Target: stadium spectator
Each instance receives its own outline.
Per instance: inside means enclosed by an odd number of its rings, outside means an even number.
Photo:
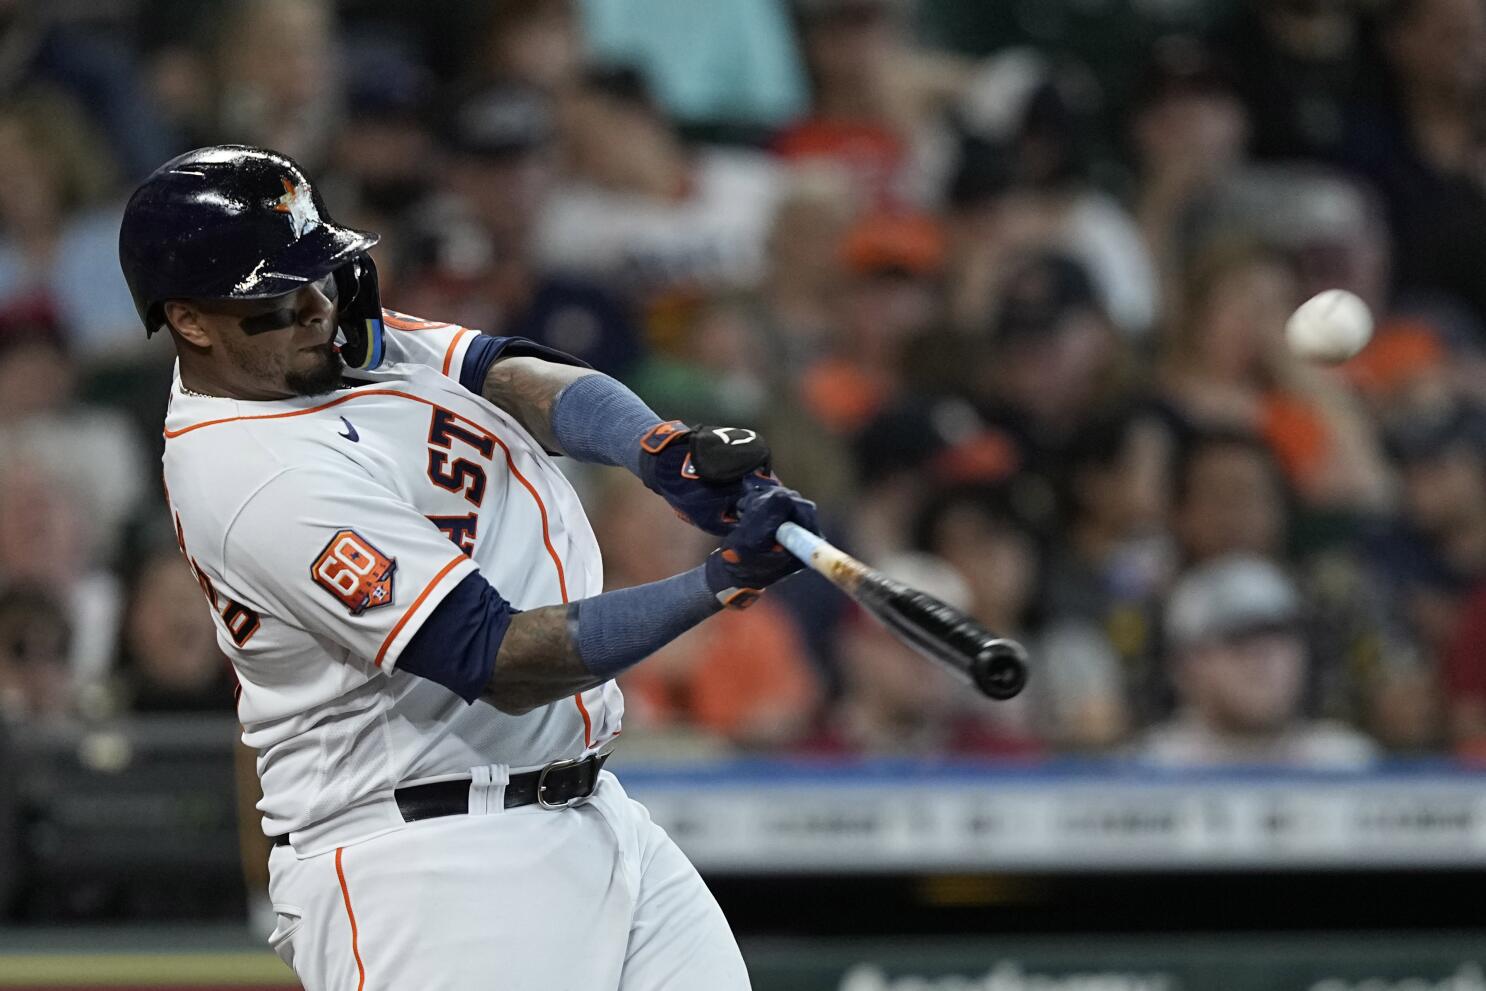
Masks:
[[[1285,257],[1249,239],[1212,243],[1189,265],[1177,324],[1167,340],[1159,377],[1162,399],[1181,429],[1223,428],[1258,433],[1269,443],[1297,494],[1308,503],[1361,510],[1385,508],[1391,498],[1391,480],[1375,429],[1353,397],[1337,380],[1299,358],[1284,342],[1283,325],[1300,300],[1294,268]]]
[[[1014,437],[1024,469],[1037,477],[1051,494],[1061,471],[1066,448],[1097,411],[1122,398],[1128,390],[1125,347],[1107,317],[1085,268],[1062,255],[1045,254],[1019,260],[1005,275],[988,333],[974,342],[970,358],[960,370],[969,398],[979,406],[989,422]]]
[[[1037,618],[1034,614],[1042,562],[1038,546],[1031,532],[1018,518],[1003,489],[984,486],[960,486],[932,492],[913,526],[913,546],[950,566],[968,589],[968,612],[988,628],[1037,647],[1029,637]],[[1028,736],[1039,734],[1030,697],[996,706],[995,721],[1007,731]]]
[[[760,153],[714,145],[690,149],[654,101],[642,73],[631,67],[591,69],[578,89],[564,98],[561,113],[569,176],[554,191],[538,227],[538,256],[549,266],[594,276],[612,285],[629,285],[647,296],[667,292],[687,294],[752,287],[762,276],[767,232],[785,181],[779,165]]]
[[[1387,92],[1377,99],[1358,103],[1347,139],[1337,154],[1340,162],[1371,182],[1383,197],[1394,239],[1395,283],[1401,291],[1454,295],[1473,309],[1477,323],[1486,322],[1486,282],[1479,274],[1486,269],[1486,176],[1481,165],[1486,146],[1479,124],[1479,110],[1486,87],[1486,11],[1475,0],[1402,0],[1380,7],[1380,42],[1386,61]]]
[[[840,248],[847,275],[838,300],[836,329],[824,354],[800,374],[799,391],[803,405],[819,423],[839,435],[852,436],[912,386],[908,373],[927,333],[941,321],[939,282],[945,253],[942,229],[934,217],[918,213],[869,214],[848,230]]]
[[[645,65],[660,99],[671,115],[687,125],[710,124],[734,132],[780,125],[798,116],[805,104],[805,81],[785,0],[736,0],[720,5],[676,3],[671,0],[586,0],[581,5],[583,26],[592,57],[601,62]]]
[[[1043,749],[1026,725],[1026,703],[991,706],[965,689],[963,683],[939,666],[928,663],[861,610],[854,609],[841,632],[842,698],[827,713],[816,733],[801,745],[805,751],[820,754],[884,756],[1031,756]],[[911,552],[878,562],[884,573],[923,590],[962,610],[973,607],[970,587],[954,567],[932,555]]]
[[[778,205],[768,237],[765,274],[753,300],[759,320],[772,342],[778,391],[792,391],[795,375],[824,351],[837,327],[841,294],[847,277],[846,259],[841,249],[860,209],[843,174],[835,168],[796,167]]]
[[[913,545],[950,565],[963,579],[969,591],[969,612],[989,627],[1014,636],[1028,631],[1032,618],[1030,614],[1038,584],[1040,561],[1036,540],[1017,519],[1002,490],[992,488],[964,487],[940,491],[933,496],[915,523]]]
[[[1284,554],[1288,539],[1288,493],[1284,477],[1270,449],[1255,435],[1233,430],[1213,429],[1194,433],[1181,445],[1174,470],[1173,527],[1183,559],[1189,564],[1200,564],[1230,554],[1251,554],[1269,557]]]
[[[588,276],[557,270],[534,256],[538,222],[555,178],[555,129],[549,99],[530,87],[499,83],[474,92],[453,110],[443,141],[451,156],[449,195],[436,199],[411,220],[407,279],[398,300],[412,313],[428,313],[494,334],[526,337],[574,355],[609,374],[620,375],[633,368],[644,348],[629,311],[629,301]]]
[[[472,82],[507,81],[532,86],[551,95],[558,95],[579,84],[584,66],[585,42],[578,5],[572,0],[506,0],[489,6],[488,20],[475,34],[480,44],[471,61]]]
[[[141,443],[123,412],[78,402],[76,357],[67,344],[67,335],[48,302],[32,298],[0,309],[0,463],[34,462],[59,477],[90,521],[89,541],[80,548],[90,562],[109,563],[118,549],[119,535],[127,520],[135,513],[146,490],[145,458]]]
[[[0,102],[0,171],[7,179],[0,187],[0,306],[39,296],[46,300],[69,330],[70,344],[80,357],[92,358],[139,347],[138,318],[117,265],[117,238],[121,206],[111,202],[115,177],[108,150],[73,105],[35,93]]]
[[[1171,594],[1164,623],[1166,659],[1177,697],[1177,712],[1172,720],[1151,730],[1136,750],[1141,759],[1165,766],[1229,764],[1278,764],[1318,768],[1355,768],[1364,766],[1376,756],[1376,745],[1355,730],[1338,723],[1308,718],[1303,711],[1309,649],[1303,631],[1304,607],[1294,583],[1273,563],[1250,555],[1233,555],[1203,564],[1181,576]]]
[[[678,314],[674,326],[680,331],[665,352],[653,354],[632,369],[627,379],[633,389],[653,406],[689,422],[779,422],[777,412],[770,409],[769,385],[774,357],[753,313],[740,302],[728,297],[704,300]],[[771,436],[786,436],[790,427],[785,420]]]
[[[75,713],[74,686],[70,664],[72,629],[64,606],[48,591],[37,586],[20,583],[9,585],[0,595],[0,721],[33,728],[50,725],[66,720]]]
[[[1203,258],[1249,241],[1284,259],[1296,278],[1298,296],[1305,299],[1325,289],[1344,288],[1360,296],[1384,320],[1394,304],[1389,284],[1390,250],[1385,219],[1376,196],[1353,177],[1326,166],[1309,163],[1252,165],[1232,172],[1220,181],[1209,185],[1187,213],[1180,240],[1182,257],[1200,265]],[[1184,300],[1171,300],[1173,318],[1180,319]]]
[[[383,235],[377,258],[379,278],[385,291],[400,292],[408,248],[404,241],[404,227],[420,216],[440,190],[428,181],[428,165],[443,155],[430,120],[435,103],[433,74],[410,53],[402,39],[372,38],[347,45],[344,64],[347,115],[331,141],[321,185],[328,201],[335,203],[335,217],[355,227],[377,231]]]
[[[1185,564],[1195,566],[1236,554],[1254,555],[1274,561],[1288,560],[1311,608],[1311,630],[1321,663],[1313,665],[1311,677],[1316,712],[1363,725],[1390,748],[1413,749],[1435,741],[1437,734],[1430,659],[1412,639],[1405,620],[1374,573],[1360,544],[1348,534],[1334,535],[1336,524],[1323,515],[1298,513],[1279,466],[1262,439],[1240,432],[1213,430],[1194,434],[1182,445],[1175,473],[1174,528]]]
[[[881,210],[932,205],[951,162],[952,136],[943,117],[971,78],[971,64],[963,59],[918,48],[911,38],[907,5],[897,0],[793,0],[811,95],[808,114],[780,133],[772,144],[776,153],[791,163],[830,163],[845,170],[863,201]]]
[[[1459,607],[1466,593],[1486,574],[1486,442],[1486,414],[1469,407],[1452,407],[1396,424],[1390,439],[1401,465],[1403,504],[1399,525],[1376,543],[1374,560],[1393,600],[1403,612],[1422,643],[1435,656],[1444,656],[1455,629]]]
[[[1486,760],[1486,583],[1482,583],[1462,607],[1445,659],[1444,680],[1448,693],[1448,726],[1450,738],[1456,752],[1477,761]]]
[[[1068,449],[1058,482],[1063,510],[1038,598],[1050,644],[1043,648],[1058,739],[1084,746],[1112,742],[1131,722],[1151,719],[1159,710],[1157,667],[1159,607],[1177,568],[1176,549],[1169,530],[1173,450],[1169,430],[1155,414],[1134,406],[1102,414],[1079,432]]]
[[[216,631],[211,612],[203,606],[201,589],[174,543],[168,543],[149,554],[138,564],[128,590],[117,669],[125,707],[136,713],[234,712],[236,684],[229,664],[216,645]]]
[[[1352,0],[1242,0],[1237,17],[1218,34],[1215,46],[1233,63],[1238,90],[1254,126],[1253,151],[1262,158],[1278,160],[1325,157],[1342,141],[1347,108],[1353,100],[1368,94],[1378,71],[1367,47],[1360,17]]]
[[[70,675],[80,685],[96,684],[107,673],[122,606],[118,579],[98,559],[92,521],[84,507],[78,487],[44,464],[19,459],[0,464],[0,588],[21,585],[34,587],[59,603],[69,632],[67,653]]]
[[[1130,126],[1134,154],[1140,175],[1136,213],[1148,250],[1162,282],[1162,311],[1169,311],[1178,301],[1180,230],[1196,200],[1240,167],[1245,157],[1251,123],[1234,89],[1232,76],[1202,45],[1187,36],[1172,36],[1159,41],[1142,83]]]
[[[126,174],[140,178],[175,151],[179,140],[149,97],[137,51],[127,40],[129,29],[120,9],[102,9],[95,23],[89,24],[74,16],[70,18],[53,5],[7,0],[0,5],[0,92],[13,93],[33,85],[66,96],[76,107],[83,108],[117,155]]]
[[[1307,298],[1332,287],[1349,290],[1367,302],[1379,321],[1387,320],[1396,309],[1412,303],[1410,298],[1394,293],[1390,284],[1394,261],[1384,209],[1375,192],[1355,178],[1325,167],[1283,170],[1255,170],[1254,185],[1274,184],[1275,191],[1257,211],[1267,219],[1268,237],[1295,260],[1302,294]]]
[[[1052,615],[1094,618],[1107,614],[1109,595],[1147,603],[1164,589],[1174,562],[1168,531],[1173,453],[1169,430],[1156,414],[1137,408],[1125,408],[1091,420],[1069,447],[1060,481],[1066,525],[1051,562],[1044,606]]]
[[[208,70],[215,78],[215,103],[208,131],[200,142],[234,142],[272,148],[289,155],[313,172],[326,160],[344,112],[341,55],[334,5],[327,0],[234,0],[218,23],[213,60]]]
[[[844,504],[850,509],[850,532],[855,546],[869,559],[912,549],[923,546],[914,524],[936,493],[947,490],[995,488],[1004,483],[1018,490],[1017,513],[1035,526],[1052,507],[1040,502],[1035,477],[1030,480],[1028,499],[1022,499],[1021,457],[1011,436],[986,421],[968,401],[958,396],[912,396],[882,412],[855,438],[852,449],[858,481],[856,495]]]
[[[746,610],[728,610],[679,638],[620,679],[626,695],[626,738],[681,732],[750,749],[771,749],[790,745],[805,731],[821,696],[811,662],[788,610],[774,597],[766,597]],[[604,553],[606,580],[609,587],[625,587],[654,580],[699,562],[708,550],[708,537],[684,525],[666,506],[632,478],[615,476],[608,478],[594,522]]]
[[[1459,404],[1486,405],[1486,393],[1481,384],[1482,353],[1450,339],[1448,315],[1423,313],[1398,316],[1382,324],[1365,350],[1341,368],[1385,436],[1412,423],[1428,422],[1446,415]]]
[[[1096,84],[1079,65],[1061,66],[1032,49],[1014,49],[997,54],[976,72],[956,106],[956,117],[965,132],[956,166],[947,173],[946,199],[963,220],[967,233],[984,232],[1002,249],[980,255],[980,265],[997,274],[996,257],[1020,251],[1054,251],[1076,260],[1090,276],[1103,309],[1123,335],[1138,340],[1153,327],[1157,313],[1157,277],[1137,223],[1120,202],[1092,182],[1087,133],[1095,126],[1087,111],[1098,101]],[[983,271],[970,281],[986,289],[994,279]],[[970,298],[961,305],[995,305],[990,300]]]

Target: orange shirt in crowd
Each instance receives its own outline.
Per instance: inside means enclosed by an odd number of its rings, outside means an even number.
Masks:
[[[844,168],[872,204],[878,206],[891,206],[897,202],[896,188],[900,172],[908,162],[908,150],[903,140],[886,128],[873,123],[808,119],[785,130],[773,142],[773,152],[782,159],[795,164],[825,161]]]
[[[1333,439],[1321,414],[1314,406],[1303,399],[1283,392],[1272,392],[1264,398],[1260,434],[1270,448],[1292,486],[1301,493],[1313,491],[1332,456]]]
[[[800,637],[784,607],[765,598],[746,610],[723,610],[620,678],[626,704],[626,723],[638,729],[660,729],[678,725],[693,725],[739,743],[761,745],[789,742],[809,724],[820,698],[820,686]]]

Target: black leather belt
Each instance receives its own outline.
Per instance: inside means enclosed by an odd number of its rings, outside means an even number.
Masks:
[[[600,771],[610,755],[599,754],[580,759],[568,759],[556,761],[538,770],[512,775],[505,788],[504,807],[508,809],[536,803],[547,809],[560,809],[592,794],[596,787]],[[405,823],[468,813],[471,782],[467,780],[454,780],[404,787],[395,790],[394,797]],[[274,846],[289,846],[289,834],[272,837]]]

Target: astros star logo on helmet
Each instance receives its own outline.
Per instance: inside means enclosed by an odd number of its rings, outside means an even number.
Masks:
[[[287,178],[281,179],[285,192],[277,201],[274,210],[288,215],[296,237],[300,237],[320,225],[320,218],[311,195],[306,187],[298,186]]]

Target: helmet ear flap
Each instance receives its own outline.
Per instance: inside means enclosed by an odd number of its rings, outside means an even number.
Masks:
[[[149,305],[145,313],[146,333],[147,339],[151,337],[157,332],[167,330],[168,322],[164,313],[164,302],[157,302]]]
[[[342,360],[349,369],[372,370],[379,366],[383,357],[384,332],[376,267],[369,255],[361,255],[335,270],[334,275],[338,296],[339,310],[338,314],[339,348]]]

